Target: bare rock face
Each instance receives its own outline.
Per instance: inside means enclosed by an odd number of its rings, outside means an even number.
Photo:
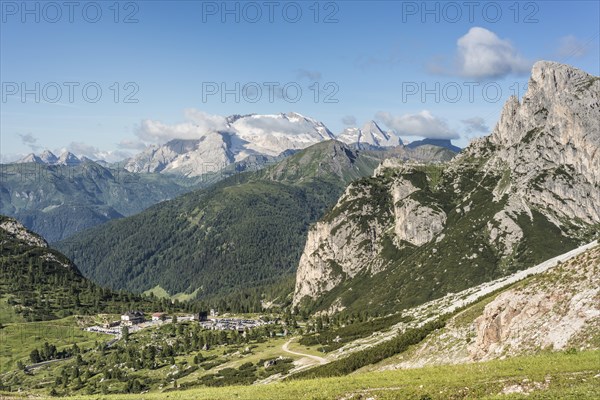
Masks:
[[[298,267],[294,300],[295,306],[305,297],[314,298],[333,289],[344,280],[350,279],[361,273],[375,274],[383,270],[390,262],[380,255],[384,249],[384,240],[420,246],[432,240],[444,227],[446,216],[443,211],[432,206],[425,206],[409,197],[421,189],[399,175],[385,181],[381,186],[375,188],[361,181],[349,186],[329,216],[315,225],[309,232],[306,245]],[[375,177],[384,176],[388,171],[390,165],[398,166],[394,161],[385,160],[375,173]],[[403,171],[408,172],[412,170],[408,164],[400,167]]]
[[[486,306],[482,315],[475,320],[475,338],[468,350],[472,360],[485,360],[504,356],[536,351],[541,349],[562,350],[571,347],[580,347],[589,333],[600,329],[600,247],[596,247],[578,258],[556,268],[550,272],[540,276],[532,283],[504,292]]]
[[[512,96],[506,103],[492,135],[476,140],[437,173],[433,164],[416,166],[396,160],[386,160],[380,165],[372,179],[352,184],[332,211],[310,231],[306,247],[298,268],[294,305],[306,297],[313,299],[337,287],[341,282],[363,274],[367,277],[400,265],[415,281],[423,281],[418,272],[439,268],[433,281],[454,266],[445,264],[436,246],[444,247],[446,256],[470,271],[455,270],[474,279],[489,279],[496,274],[529,267],[522,245],[527,246],[527,254],[540,253],[544,235],[552,235],[553,243],[563,243],[566,252],[600,225],[600,78],[566,65],[542,61],[534,64],[527,92],[521,101]],[[436,287],[419,283],[426,292]],[[506,304],[518,310],[522,304]],[[454,282],[453,290],[464,288]],[[508,313],[501,318],[514,318]],[[434,283],[443,287],[444,281]],[[406,257],[402,261],[392,257]]]
[[[369,205],[360,208],[344,209],[344,205],[353,203],[362,198],[368,198],[369,193],[351,184],[338,202],[339,214],[329,219],[319,222],[309,231],[305,248],[300,260],[297,275],[294,300],[295,305],[304,297],[313,298],[332,289],[339,284],[342,280],[351,278],[363,270],[368,263],[373,273],[377,271],[383,266],[383,260],[379,260],[377,256],[380,250],[377,240],[387,228],[387,224],[376,220],[361,228],[356,225],[369,216],[372,212],[382,212]],[[376,261],[370,264],[371,260]]]
[[[396,204],[394,208],[395,220],[394,230],[398,239],[419,246],[429,242],[443,230],[446,220],[446,215],[443,211],[424,206],[414,199],[405,199]]]
[[[523,231],[515,221],[514,217],[505,210],[502,210],[495,215],[493,221],[488,222],[488,226],[490,242],[495,245],[501,251],[504,256],[509,256],[513,251],[515,247],[523,237]]]
[[[11,218],[5,218],[0,224],[0,229],[2,229],[12,236],[19,240],[26,242],[29,246],[42,247],[46,248],[48,246],[44,239],[36,235],[31,233],[21,224],[15,220]]]
[[[510,185],[496,188],[498,199],[506,192],[512,198],[523,198],[531,205],[541,210],[560,227],[566,221],[591,224],[600,222],[600,78],[569,66],[541,60],[533,66],[527,92],[520,103],[516,97],[511,97],[504,106],[500,119],[491,135],[474,143],[458,158],[463,160],[469,157],[482,158],[493,152],[485,167],[489,170],[507,171],[510,175]]]

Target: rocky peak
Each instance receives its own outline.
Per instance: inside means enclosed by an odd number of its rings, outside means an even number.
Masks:
[[[46,150],[42,152],[39,157],[44,163],[51,164],[58,162],[58,157],[48,150]]]
[[[353,127],[347,128],[341,133],[338,135],[337,139],[347,144],[358,145],[359,148],[372,146],[377,147],[394,147],[402,144],[402,141],[396,133],[392,131],[385,132],[375,121],[372,120],[367,122],[360,128]]]
[[[18,163],[35,163],[40,164],[44,162],[38,156],[33,153],[31,153],[15,162]]]
[[[570,66],[542,60],[534,65],[527,91],[520,102],[516,97],[510,97],[504,106],[499,120],[490,136],[472,143],[454,162],[458,166],[465,160],[480,159],[485,161],[485,169],[490,172],[510,173],[512,185],[496,191],[498,201],[506,192],[511,197],[525,199],[530,204],[538,207],[553,220],[556,225],[561,225],[560,220],[581,220],[588,224],[600,221],[600,153],[600,78]]]
[[[28,246],[43,247],[48,247],[46,241],[39,236],[27,230],[24,226],[14,219],[2,216],[0,216],[0,229],[6,232],[10,237],[14,237],[18,240],[25,242]]]
[[[595,233],[600,222],[600,79],[574,68],[554,63],[540,62],[534,68],[529,88],[521,103],[515,96],[508,100],[491,135],[477,140],[446,165],[415,165],[413,172],[395,160],[383,161],[373,178],[352,184],[333,210],[311,229],[298,269],[294,304],[300,304],[303,297],[314,299],[333,289],[344,306],[361,308],[368,304],[407,304],[413,301],[417,286],[432,296],[440,296],[451,290],[462,289],[508,272],[529,267],[531,263],[561,249],[568,250]],[[384,283],[394,287],[395,293],[380,295],[376,286]],[[323,309],[337,301],[330,296],[318,306]],[[347,293],[356,288],[362,290],[361,296]]]
[[[510,147],[524,142],[529,143],[542,133],[552,135],[561,144],[565,145],[571,141],[591,141],[598,145],[600,140],[600,131],[599,127],[600,115],[600,78],[570,66],[546,61],[540,61],[534,65],[528,85],[528,89],[520,103],[516,97],[511,96],[504,105],[499,121],[490,138],[493,143],[502,147]],[[536,127],[539,132],[532,132]]]
[[[79,165],[82,161],[78,158],[72,153],[68,151],[64,151],[58,159],[56,163],[56,164],[70,166]]]

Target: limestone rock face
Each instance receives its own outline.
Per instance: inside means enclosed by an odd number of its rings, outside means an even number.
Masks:
[[[377,255],[381,247],[376,244],[378,239],[387,228],[387,224],[377,221],[373,221],[364,229],[358,230],[352,221],[369,218],[370,213],[377,211],[369,207],[344,210],[329,220],[320,221],[309,231],[304,251],[301,257],[297,274],[295,293],[295,300],[299,300],[305,297],[313,298],[322,293],[329,291],[339,284],[342,280],[352,278],[358,273],[364,270],[367,263],[372,260],[377,260],[369,266],[372,273],[382,268],[383,260],[378,260]],[[369,193],[350,185],[337,204],[350,204],[362,198],[368,197]],[[392,218],[389,211],[386,219]]]
[[[475,320],[475,339],[469,347],[470,358],[474,360],[486,360],[508,354],[517,354],[541,349],[562,350],[572,346],[578,347],[586,334],[585,329],[591,332],[600,328],[600,247],[596,247],[574,262],[569,262],[565,265],[556,267],[552,272],[539,276],[533,283],[504,292],[486,306],[482,315]]]
[[[314,298],[321,294],[329,291],[345,280],[354,278],[360,273],[375,274],[385,269],[390,261],[380,256],[385,247],[384,240],[400,244],[419,246],[431,241],[443,228],[446,220],[446,214],[436,207],[423,205],[411,198],[411,195],[422,190],[398,175],[377,187],[373,187],[360,180],[348,187],[330,215],[315,225],[309,232],[306,245],[298,267],[294,300],[295,305],[304,297]],[[387,167],[398,164],[386,159],[374,174],[376,179],[387,173]],[[400,167],[406,172],[412,171],[410,166]]]
[[[456,157],[445,164],[409,163],[396,159],[383,161],[372,178],[352,183],[331,212],[311,230],[298,268],[294,304],[299,304],[304,297],[313,299],[358,276],[368,278],[382,272],[399,271],[406,276],[397,282],[404,287],[408,279],[417,282],[422,291],[436,292],[434,296],[445,295],[443,285],[453,279],[449,269],[469,277],[448,285],[448,290],[460,290],[468,287],[468,279],[474,284],[531,266],[533,261],[542,262],[543,256],[559,250],[543,248],[548,240],[567,251],[577,246],[591,232],[598,232],[600,223],[600,78],[566,65],[541,60],[533,66],[528,89],[521,101],[514,97],[508,98],[492,134],[474,141]],[[426,273],[433,282],[429,285],[420,273]]]
[[[48,246],[44,239],[36,235],[31,233],[21,224],[15,220],[11,218],[6,218],[0,222],[0,229],[4,230],[10,235],[14,237],[19,240],[26,242],[29,246],[42,247],[46,248]]]
[[[541,210],[561,226],[561,220],[577,221],[589,224],[600,221],[600,78],[569,66],[547,61],[540,61],[534,65],[526,94],[520,103],[516,97],[511,97],[504,106],[500,119],[491,135],[474,143],[458,159],[485,157],[492,150],[492,155],[484,166],[490,170],[510,171],[510,188],[505,187],[511,197],[526,198],[527,202]],[[500,195],[501,188],[496,188]]]
[[[419,246],[431,241],[435,236],[443,230],[446,219],[446,214],[440,210],[435,210],[429,207],[421,205],[419,202],[413,199],[406,199],[398,202],[394,207],[395,223],[394,230],[398,239]]]

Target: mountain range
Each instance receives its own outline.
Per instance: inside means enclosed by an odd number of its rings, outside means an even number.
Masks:
[[[365,123],[362,128],[347,128],[337,136],[337,140],[341,141],[347,144],[356,146],[363,149],[370,148],[376,148],[395,147],[403,144],[401,138],[393,131],[383,131],[375,121],[370,121]],[[412,148],[419,147],[417,146],[413,146]]]
[[[292,112],[272,115],[235,115],[226,118],[220,130],[207,130],[198,139],[172,140],[161,146],[152,146],[125,163],[125,169],[131,172],[149,172],[172,173],[188,176],[197,176],[219,170],[229,165],[243,160],[250,156],[261,155],[275,157],[287,151],[299,150],[323,141],[333,139],[334,135],[319,121]]]
[[[0,182],[0,212],[17,218],[29,228],[41,234],[51,242],[61,240],[83,230],[114,219],[133,215],[156,203],[172,198],[191,190],[207,186],[225,177],[245,171],[257,170],[280,161],[300,150],[317,143],[333,139],[333,135],[323,123],[290,111],[286,114],[266,115],[236,115],[224,118],[222,130],[207,130],[197,139],[173,139],[161,146],[152,146],[135,156],[120,163],[109,164],[102,161],[93,161],[86,157],[79,157],[65,150],[59,157],[47,150],[38,155],[33,153],[12,164],[3,164]],[[450,159],[457,150],[443,144],[428,143],[420,150],[417,145],[405,148],[394,132],[385,132],[372,120],[361,129],[350,129],[338,136],[339,140],[358,149],[387,150],[395,148],[398,156],[413,159]],[[449,148],[450,152],[433,155],[435,149]]]
[[[48,165],[54,165],[73,166],[80,165],[83,161],[90,160],[85,157],[79,158],[69,151],[65,151],[58,157],[49,150],[45,150],[39,155],[32,153],[14,162],[17,164],[24,163],[32,163]]]
[[[58,207],[43,204],[45,194],[80,200],[88,209],[115,200],[108,193],[124,194],[123,208],[131,202],[126,190],[138,190],[147,196],[168,182],[184,185],[189,192],[156,204],[134,215],[106,222],[50,245],[13,218],[0,215],[0,328],[3,338],[1,391],[88,398],[103,396],[162,398],[169,395],[191,398],[533,398],[598,398],[600,225],[600,78],[559,63],[538,62],[534,65],[524,98],[509,98],[491,135],[475,140],[457,155],[450,142],[425,140],[413,146],[385,146],[388,137],[373,123],[348,134],[350,144],[330,139],[271,155],[257,152],[231,162],[218,174],[200,175],[116,170],[85,159],[78,165],[59,165],[47,152],[43,159],[3,166],[3,204],[32,201],[32,210],[47,213]],[[168,312],[171,318],[125,329],[113,338],[97,332],[125,309]],[[241,333],[230,315],[198,323],[181,314],[214,308],[223,313],[244,313],[258,325]],[[164,294],[161,299],[111,289]],[[74,220],[67,207],[56,222]],[[120,174],[136,180],[135,185],[120,183]],[[71,177],[72,171],[85,171],[89,177]],[[35,177],[26,189],[19,180]],[[194,153],[200,144],[181,153]]]
[[[162,145],[153,145],[135,156],[120,163],[129,172],[177,174],[183,176],[194,177],[216,172],[230,165],[257,157],[280,158],[320,142],[334,139],[360,149],[383,149],[402,146],[402,140],[393,130],[385,131],[374,121],[369,121],[360,128],[353,127],[347,128],[336,136],[321,122],[294,112],[269,115],[250,114],[246,115],[234,115],[223,119],[223,126],[218,129],[207,129],[200,133],[200,126],[194,126],[198,131],[198,138],[190,139],[172,139]],[[14,163],[28,163],[75,166],[90,160],[86,157],[79,158],[68,151],[63,152],[59,158],[50,151],[46,150],[38,155],[32,153]],[[407,147],[414,149],[422,145],[432,145],[446,148],[459,153],[460,148],[453,146],[449,140],[426,139],[410,143]]]
[[[193,179],[159,174],[138,174],[129,172],[117,167],[104,166],[90,160],[85,160],[77,164],[65,165],[57,162],[51,165],[32,163],[5,164],[0,166],[0,213],[16,218],[26,226],[42,235],[46,240],[53,242],[63,239],[83,230],[110,220],[136,214],[149,206],[210,183],[209,177]]]
[[[417,150],[393,149],[387,151],[367,151],[357,150],[337,141],[326,141],[314,145],[261,170],[233,176],[211,186],[156,205],[135,216],[107,223],[55,245],[74,260],[86,276],[111,288],[144,291],[159,285],[170,294],[199,291],[203,296],[273,282],[294,274],[309,226],[323,215],[336,201],[348,183],[359,178],[370,175],[383,158],[398,157],[443,162],[455,155],[448,150],[425,146]]]

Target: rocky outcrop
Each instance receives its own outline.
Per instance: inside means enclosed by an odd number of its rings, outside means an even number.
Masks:
[[[0,216],[0,229],[4,230],[7,234],[17,239],[26,243],[27,245],[37,247],[48,247],[46,241],[37,235],[34,234],[29,231],[21,224],[12,218],[8,218]]]
[[[523,271],[430,302],[403,312],[415,318],[408,324],[398,324],[390,329],[390,333],[420,325],[439,315],[455,312],[460,309],[465,309],[448,319],[444,328],[431,334],[419,345],[372,369],[379,370],[417,368],[434,365],[466,363],[538,352],[542,350],[593,349],[598,347],[597,334],[600,330],[600,316],[598,274],[600,267],[600,248],[595,241]]]
[[[352,279],[360,273],[375,274],[385,269],[390,261],[381,256],[390,243],[420,246],[430,241],[443,229],[447,215],[435,205],[426,206],[410,197],[422,190],[401,175],[412,172],[413,166],[405,164],[398,169],[403,172],[388,178],[389,167],[401,165],[396,161],[386,159],[375,172],[374,178],[380,180],[378,185],[371,185],[364,181],[359,181],[349,186],[332,211],[327,217],[313,226],[309,232],[305,248],[298,267],[294,300],[296,305],[305,297],[314,298],[329,291],[345,280]]]
[[[442,296],[450,290],[459,290],[530,266],[534,263],[569,250],[597,235],[600,220],[600,79],[570,66],[543,61],[533,67],[528,90],[521,101],[512,96],[506,103],[492,135],[476,140],[448,164],[407,164],[398,159],[384,161],[376,171],[374,177],[351,185],[334,209],[311,232],[298,271],[294,303],[298,305],[303,297],[314,298],[337,287],[341,282],[360,275],[367,279],[381,272],[385,275],[378,283],[395,281],[391,304],[410,304],[410,297],[402,298],[404,292],[421,297],[424,291],[432,298]],[[379,300],[387,301],[384,294],[362,282],[360,287],[369,291],[361,294],[372,299],[361,303],[363,307]],[[353,293],[352,302],[360,297]]]
[[[381,247],[378,243],[378,239],[388,227],[383,221],[373,221],[363,228],[358,228],[357,224],[375,212],[388,217],[384,220],[389,220],[390,215],[383,210],[375,210],[372,205],[365,204],[364,207],[347,209],[344,205],[353,203],[361,199],[368,199],[369,193],[362,188],[351,184],[340,199],[337,206],[339,213],[314,225],[309,231],[306,244],[299,263],[295,291],[294,304],[298,304],[302,298],[307,297],[313,298],[332,289],[344,280],[353,278],[358,273],[368,268],[370,272],[378,271],[384,262],[377,257]]]
[[[492,152],[484,167],[489,171],[510,171],[510,189],[508,193],[511,198],[524,198],[530,204],[538,208],[558,225],[563,226],[565,222],[593,224],[600,221],[600,125],[600,78],[569,66],[547,61],[540,61],[534,65],[528,85],[528,89],[521,102],[515,97],[511,97],[504,106],[499,121],[491,135],[474,143],[457,159],[486,158]]]
[[[446,215],[443,211],[434,209],[423,205],[419,202],[410,198],[395,201],[394,212],[395,220],[394,231],[398,239],[412,244],[416,246],[420,246],[430,241],[443,230],[446,220]]]
[[[589,333],[600,331],[600,246],[538,277],[531,282],[501,294],[485,307],[483,314],[476,319],[474,325],[475,337],[469,349],[471,360],[483,360],[545,349],[562,350],[571,347],[579,348],[589,343]]]

